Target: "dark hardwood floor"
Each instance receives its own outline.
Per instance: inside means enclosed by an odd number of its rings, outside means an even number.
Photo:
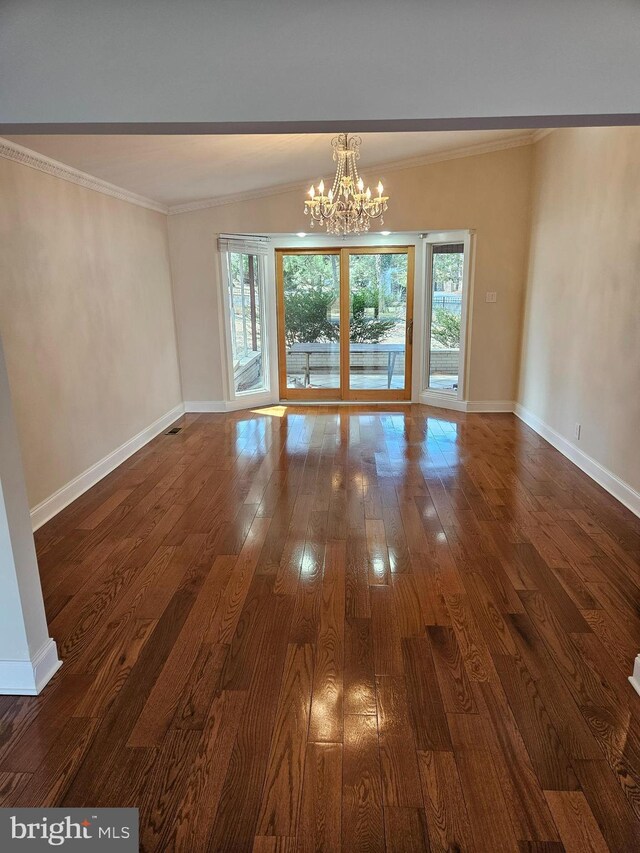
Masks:
[[[626,681],[640,646],[640,522],[512,415],[460,415],[419,406],[273,409],[224,415],[186,415],[177,435],[161,435],[40,530],[36,537],[51,634],[58,643],[65,665],[38,698],[0,697],[0,805],[138,806],[141,814],[141,848],[146,851],[457,851],[539,853],[640,850],[640,698]]]

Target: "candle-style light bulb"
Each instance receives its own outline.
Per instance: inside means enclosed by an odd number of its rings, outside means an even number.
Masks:
[[[315,189],[313,185],[310,188],[309,193],[308,193],[311,199],[313,199],[315,195]]]
[[[368,201],[371,197],[371,191],[369,187],[367,187],[366,193],[366,197]]]
[[[332,201],[333,197],[333,191],[331,188],[328,192],[328,197],[329,201]]]
[[[318,190],[320,194],[320,195],[324,195],[324,182],[325,181],[321,180],[318,186]]]
[[[381,197],[383,192],[383,186],[381,182],[379,182],[377,188],[379,197]]]
[[[364,186],[363,179],[361,178],[359,178],[357,186],[360,193],[362,193]]]

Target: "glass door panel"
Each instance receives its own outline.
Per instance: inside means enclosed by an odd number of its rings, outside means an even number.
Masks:
[[[340,251],[283,253],[279,257],[279,276],[281,357],[280,376],[281,393],[291,398],[304,397],[311,399],[327,397],[340,398],[341,381],[340,360]]]
[[[410,311],[410,283],[414,275],[409,271],[410,255],[408,249],[370,250],[349,250],[348,265],[349,333],[349,361],[348,382],[350,397],[356,399],[361,396],[372,399],[378,396],[382,399],[390,397],[401,399],[409,389],[410,350],[412,330]]]
[[[460,243],[433,244],[431,258],[431,305],[428,389],[453,394],[457,393],[459,384],[462,302],[464,271],[464,244]]]
[[[402,247],[369,247],[318,249],[281,249],[276,251],[279,339],[280,394],[282,399],[330,400],[405,400],[411,397],[412,292],[414,273],[414,246]]]

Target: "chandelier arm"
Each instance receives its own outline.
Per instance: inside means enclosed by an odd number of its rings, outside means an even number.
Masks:
[[[333,158],[337,165],[332,188],[327,196],[321,195],[305,200],[304,213],[310,216],[312,224],[317,222],[325,225],[327,233],[338,234],[361,233],[369,230],[371,219],[380,218],[387,208],[388,196],[374,198],[359,190],[360,179],[356,162],[360,155],[361,137],[340,134],[332,139]]]

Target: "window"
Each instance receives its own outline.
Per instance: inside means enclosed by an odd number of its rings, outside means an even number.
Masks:
[[[463,338],[462,332],[464,321],[463,296],[465,273],[465,247],[463,241],[432,244],[430,254],[430,304],[428,362],[428,390],[457,395],[460,388],[461,377]]]
[[[235,395],[253,394],[268,389],[268,372],[265,327],[265,312],[263,255],[247,251],[236,251],[232,249],[226,251],[228,315],[233,391]]]

